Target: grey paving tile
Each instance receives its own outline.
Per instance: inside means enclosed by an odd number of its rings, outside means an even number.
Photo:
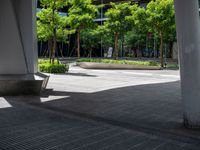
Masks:
[[[84,70],[77,68],[72,68],[72,73],[84,73],[92,76],[57,75],[51,75],[50,82],[48,88],[54,88],[54,90],[48,90],[40,97],[5,97],[5,100],[13,106],[10,108],[0,109],[0,149],[5,150],[40,150],[48,150],[46,149],[57,150],[127,150],[131,149],[136,150],[174,150],[178,149],[189,150],[197,150],[200,143],[200,130],[187,130],[182,125],[182,113],[180,93],[180,83],[176,77],[167,77],[166,74],[177,75],[177,73],[166,71],[161,71],[155,72],[149,71],[106,71]],[[153,74],[153,77],[144,75],[147,73]],[[41,102],[45,98],[46,102]]]
[[[136,145],[130,148],[130,150],[152,150],[158,147],[159,146],[164,144],[165,143],[167,142],[163,139],[164,140],[162,140],[158,138],[154,138],[152,139],[151,137],[151,139],[144,141],[143,142]]]
[[[168,142],[166,143],[161,145],[156,148],[152,149],[155,150],[182,150],[183,149],[183,145],[181,145],[171,142],[170,143]]]
[[[126,150],[130,149],[136,145],[143,143],[151,139],[150,138],[150,137],[142,135],[138,135],[138,136],[128,138],[130,139],[120,141],[116,143],[112,144],[114,145],[111,144],[104,148],[101,149],[103,150],[123,150],[127,149]]]

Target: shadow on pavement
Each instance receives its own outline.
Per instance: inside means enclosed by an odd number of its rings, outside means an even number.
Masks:
[[[139,131],[144,132],[150,134],[164,136],[184,141],[199,143],[196,141],[200,140],[200,130],[193,130],[184,128],[182,124],[182,112],[180,90],[179,86],[180,82],[172,82],[168,83],[152,84],[118,88],[89,94],[83,93],[74,93],[59,91],[54,91],[50,89],[45,91],[41,97],[21,97],[17,98],[9,97],[4,97],[11,105],[13,101],[17,101],[43,108],[49,109],[55,111],[76,116],[83,118],[105,123],[120,127]],[[41,99],[53,97],[50,101],[41,102]]]

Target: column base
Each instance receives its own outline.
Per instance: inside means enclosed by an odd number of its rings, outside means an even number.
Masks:
[[[35,73],[37,74],[18,75],[0,75],[0,96],[12,96],[29,95],[40,95],[43,89],[44,90],[46,87],[48,82],[49,76],[39,73]]]
[[[196,122],[196,123],[189,121],[185,116],[184,119],[184,126],[189,129],[200,129],[200,122]]]

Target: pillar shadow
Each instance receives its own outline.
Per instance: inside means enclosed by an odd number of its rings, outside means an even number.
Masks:
[[[10,97],[4,97],[15,109],[17,102],[27,105],[35,106],[70,115],[84,119],[89,119],[97,122],[101,122],[115,126],[132,130],[140,131],[145,133],[150,134],[167,137],[181,141],[192,143],[199,144],[200,136],[200,129],[186,129],[183,125],[182,114],[182,110],[180,88],[180,82],[174,82],[142,85],[118,88],[103,91],[94,93],[77,93],[61,91],[56,91],[49,89],[44,92],[41,97],[20,97],[16,98]],[[46,102],[42,100],[46,98]]]

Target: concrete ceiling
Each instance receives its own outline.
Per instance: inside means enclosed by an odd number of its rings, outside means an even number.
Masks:
[[[112,2],[129,2],[142,3],[147,3],[152,0],[93,0],[94,5],[95,4],[99,4],[104,3],[104,4]]]

